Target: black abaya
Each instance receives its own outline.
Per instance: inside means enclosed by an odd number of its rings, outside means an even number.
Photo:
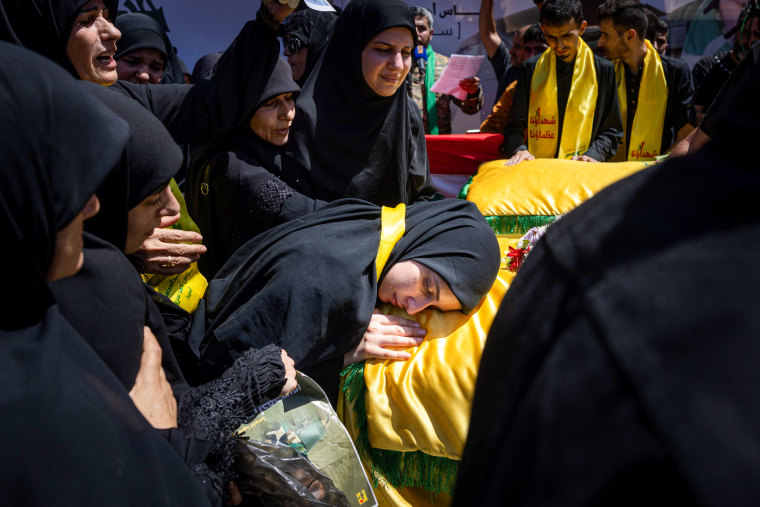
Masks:
[[[0,411],[3,415],[0,425],[2,454],[0,500],[3,505],[209,505],[205,495],[174,449],[141,415],[118,380],[62,316],[44,280],[54,253],[56,234],[75,217],[110,170],[119,162],[128,135],[127,126],[85,93],[63,71],[29,51],[0,43],[0,116],[7,127],[0,139],[0,157],[14,163],[2,165],[3,183],[0,187],[0,233],[4,237],[3,264],[7,269],[5,279],[15,290],[5,291],[0,303]]]

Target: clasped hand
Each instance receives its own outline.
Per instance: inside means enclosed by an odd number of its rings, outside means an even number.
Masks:
[[[368,328],[359,344],[344,356],[344,366],[372,358],[406,360],[412,356],[406,351],[390,349],[386,347],[410,347],[417,346],[423,341],[426,331],[420,327],[418,322],[391,315],[385,315],[376,309],[373,313]]]

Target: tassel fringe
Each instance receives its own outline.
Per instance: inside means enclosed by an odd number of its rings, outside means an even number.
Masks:
[[[356,418],[357,439],[355,443],[359,453],[371,469],[373,486],[377,486],[382,478],[395,488],[418,487],[432,493],[446,493],[452,496],[460,462],[449,458],[432,456],[421,451],[403,452],[372,448],[369,442],[365,399],[366,389],[364,381],[364,362],[348,365],[340,374],[343,378],[342,389],[346,401],[350,402]]]
[[[551,215],[505,215],[503,216],[485,216],[487,221],[496,234],[517,234],[522,235],[528,232],[531,228],[544,226],[552,223],[557,220],[557,216]]]

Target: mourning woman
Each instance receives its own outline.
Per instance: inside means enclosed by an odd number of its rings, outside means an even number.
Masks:
[[[401,202],[408,204],[433,195],[421,117],[417,106],[408,98],[406,78],[411,66],[411,54],[416,41],[416,29],[410,9],[400,0],[352,0],[338,17],[332,37],[321,59],[304,84],[297,102],[297,113],[282,166],[281,179],[295,191],[315,199],[330,201],[345,197],[356,197],[381,205],[393,206]]]
[[[261,76],[269,76],[278,58],[279,46],[275,34],[280,22],[292,9],[273,0],[264,0],[254,21],[249,21],[227,50],[217,66],[215,76],[199,85],[139,85],[117,80],[117,64],[114,58],[121,33],[113,26],[118,4],[117,0],[0,0],[0,38],[36,51],[61,65],[77,78],[105,85],[137,101],[148,109],[164,123],[176,141],[181,144],[207,140],[215,133],[227,132],[246,121],[258,100],[266,82]],[[182,272],[206,250],[199,243],[202,239],[199,234],[187,231],[160,230],[141,249],[143,269],[148,272],[168,275]],[[166,269],[168,255],[175,267]]]
[[[181,67],[175,51],[163,27],[153,17],[141,12],[121,14],[116,20],[115,26],[121,34],[114,57],[117,63],[118,80],[139,84],[178,83],[185,83]]]
[[[106,89],[90,83],[80,83],[82,87],[95,88],[87,91],[106,101],[112,111],[130,125],[130,135],[121,163],[128,173],[129,181],[126,203],[107,189],[97,189],[104,203],[103,215],[109,220],[89,229],[100,236],[85,235],[85,251],[88,261],[77,275],[55,283],[54,292],[60,303],[62,313],[114,372],[125,387],[130,387],[140,366],[140,353],[144,326],[150,326],[163,350],[162,363],[165,374],[179,403],[179,430],[171,438],[191,468],[205,470],[204,460],[212,465],[213,474],[204,482],[221,491],[223,484],[234,478],[231,435],[253,408],[294,388],[295,371],[287,354],[275,345],[245,352],[230,371],[224,373],[221,380],[191,390],[185,378],[186,373],[193,380],[192,363],[186,360],[192,353],[178,347],[184,342],[173,338],[171,326],[173,320],[183,321],[181,311],[170,301],[143,284],[139,274],[124,255],[135,251],[163,217],[175,213],[179,206],[167,184],[182,162],[181,152],[161,123],[145,109],[126,97],[112,97]],[[127,218],[126,230],[115,226],[123,216]],[[163,318],[166,311],[173,317],[167,326]],[[109,317],[93,320],[93,314]]]
[[[300,88],[292,79],[290,69],[286,62],[280,59],[250,120],[222,141],[204,146],[193,153],[193,163],[191,168],[189,210],[203,231],[208,251],[199,262],[202,272],[211,278],[235,251],[251,238],[278,224],[304,215],[317,209],[322,203],[295,192],[275,176],[276,166],[281,160],[295,114],[295,102]]]
[[[328,44],[338,15],[333,12],[318,11],[310,9],[303,9],[290,14],[283,23],[283,54],[287,59],[291,69],[293,78],[299,86],[303,86]]]
[[[144,367],[138,375],[143,381],[128,391],[61,314],[47,282],[75,274],[82,265],[82,226],[85,219],[97,212],[98,202],[93,193],[120,161],[129,129],[94,99],[77,88],[71,77],[46,60],[26,50],[0,42],[0,118],[8,127],[0,138],[0,155],[4,160],[0,190],[0,233],[3,237],[4,281],[14,288],[0,298],[0,400],[2,443],[0,503],[4,505],[51,505],[63,503],[81,505],[210,505],[201,486],[166,439],[152,427],[155,411],[170,416],[172,399],[164,398],[160,380],[160,352],[155,353],[155,340],[145,339]]]
[[[424,332],[408,330],[400,336],[396,325],[413,326],[409,321],[374,313],[379,301],[404,308],[410,315],[434,306],[442,311],[470,312],[491,287],[498,269],[499,251],[494,234],[475,206],[465,201],[451,200],[419,203],[407,207],[394,219],[381,216],[381,207],[362,201],[347,199],[332,203],[305,217],[288,222],[254,238],[238,250],[210,283],[205,307],[207,322],[206,335],[197,339],[202,361],[212,374],[226,367],[245,350],[274,343],[288,351],[299,369],[315,378],[334,401],[337,396],[339,373],[345,364],[373,357],[405,359],[410,356],[404,352],[384,349],[388,346],[413,346],[419,343]],[[385,235],[396,226],[403,235],[395,242],[385,241]],[[372,331],[378,327],[395,327],[384,338]]]

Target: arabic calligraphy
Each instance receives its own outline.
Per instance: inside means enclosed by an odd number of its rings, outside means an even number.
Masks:
[[[530,139],[555,139],[556,137],[555,133],[551,131],[531,130],[530,129],[529,134]]]
[[[644,151],[645,142],[642,142],[637,149],[632,150],[630,156],[631,159],[641,160],[642,159],[655,159],[658,155],[658,150],[656,149],[652,152]]]
[[[452,8],[443,10],[438,13],[436,9],[436,4],[437,3],[433,2],[432,7],[432,12],[434,16],[438,14],[442,19],[448,16],[479,16],[479,12],[459,12],[455,3]]]

